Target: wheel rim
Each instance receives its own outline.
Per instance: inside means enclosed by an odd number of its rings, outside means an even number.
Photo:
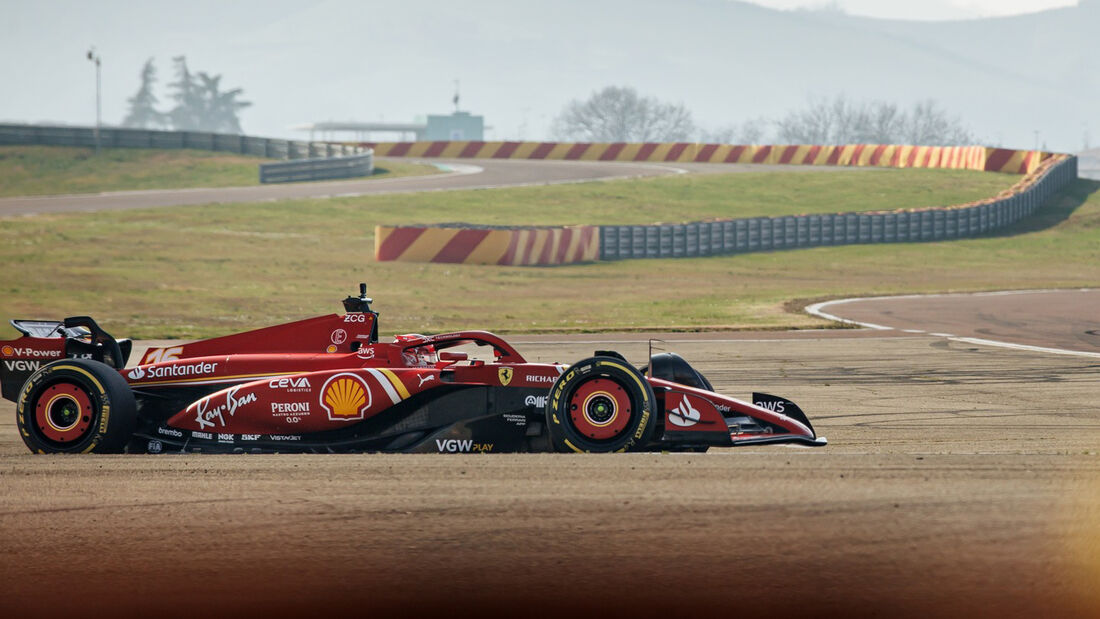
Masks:
[[[629,396],[618,382],[606,378],[595,378],[584,382],[575,390],[570,398],[569,417],[575,429],[589,440],[605,441],[614,439],[621,435],[628,425],[632,415],[632,409]]]
[[[57,443],[69,444],[79,440],[87,434],[92,425],[93,409],[91,399],[85,390],[73,384],[61,382],[51,385],[45,388],[37,400],[35,413],[36,427],[44,437]]]

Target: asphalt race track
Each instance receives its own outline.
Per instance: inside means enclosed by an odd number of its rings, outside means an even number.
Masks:
[[[748,164],[711,164],[677,163],[672,164],[577,161],[480,160],[474,159],[451,160],[434,159],[430,163],[448,167],[449,171],[434,175],[352,180],[275,184],[243,187],[129,191],[86,194],[0,198],[0,217],[40,213],[81,212],[221,203],[256,202],[274,200],[487,188],[568,183],[643,177],[682,173],[732,173],[750,171],[812,172],[842,169],[846,170],[866,168],[833,168],[821,166],[787,166]]]
[[[907,333],[927,333],[964,342],[1022,348],[1034,347],[1057,353],[1100,357],[1100,290],[1094,289],[1010,291],[980,293],[902,296],[840,300],[818,304],[810,308],[810,312],[828,318],[844,320],[881,331],[895,329]]]
[[[1074,341],[1047,338],[1044,317],[1034,332],[1013,313],[1032,298],[990,294],[977,309],[1014,327],[987,334],[978,320],[936,323],[938,298],[839,304],[826,310],[906,328],[766,333],[664,335],[663,348],[678,351],[705,373],[720,391],[746,397],[754,389],[786,396],[801,404],[829,445],[823,448],[757,447],[695,454],[407,456],[403,455],[42,457],[29,455],[15,431],[13,407],[4,402],[0,439],[0,606],[3,616],[44,616],[68,612],[126,616],[397,614],[410,607],[444,616],[574,616],[596,612],[610,616],[1097,617],[1100,611],[1100,360],[1086,355],[1060,354],[961,341],[962,334],[979,334],[1062,348]],[[511,337],[528,359],[567,362],[610,347],[641,364],[647,355],[646,335]],[[1080,327],[1095,323],[1094,292],[1083,295],[1057,316]],[[930,334],[948,326],[955,337]]]

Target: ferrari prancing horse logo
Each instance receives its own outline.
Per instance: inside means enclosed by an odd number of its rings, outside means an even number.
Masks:
[[[513,368],[509,367],[503,367],[498,369],[498,377],[500,382],[502,386],[507,386],[510,382],[513,376],[514,372]]]

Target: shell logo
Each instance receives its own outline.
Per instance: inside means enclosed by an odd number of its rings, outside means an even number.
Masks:
[[[370,407],[372,399],[370,390],[363,378],[351,373],[340,373],[329,378],[321,389],[320,404],[327,411],[329,420],[337,421],[360,420],[364,418],[366,409]]]
[[[0,352],[4,356],[14,356],[15,352],[13,347],[9,345],[5,345],[1,350],[0,348]]]

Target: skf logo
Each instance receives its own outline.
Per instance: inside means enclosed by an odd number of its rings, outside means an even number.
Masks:
[[[696,424],[699,420],[701,416],[700,412],[691,405],[686,394],[679,405],[671,410],[668,419],[671,424],[681,427],[690,427]]]
[[[334,421],[357,420],[363,419],[366,410],[371,404],[371,393],[365,381],[359,376],[349,373],[341,373],[333,376],[327,380],[321,391],[320,404],[328,413],[328,419]]]
[[[499,381],[502,386],[507,386],[511,382],[514,372],[513,368],[509,367],[503,367],[498,369],[498,375]]]

